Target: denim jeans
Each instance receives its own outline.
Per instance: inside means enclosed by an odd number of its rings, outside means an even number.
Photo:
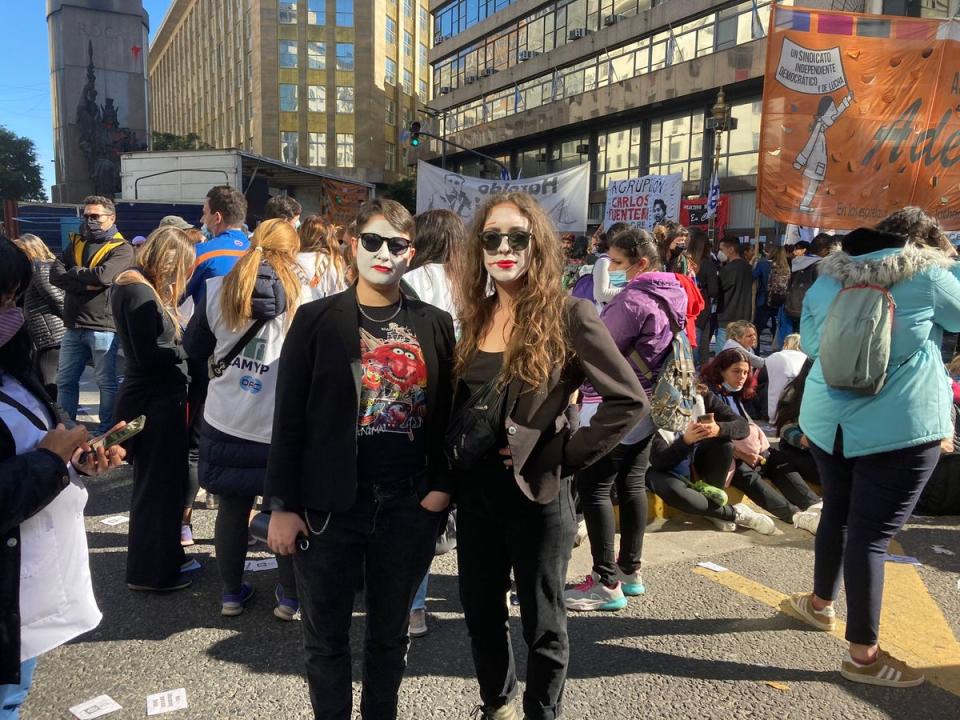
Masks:
[[[847,626],[845,636],[850,643],[869,645],[877,643],[884,582],[885,558],[889,544],[912,512],[940,457],[939,443],[933,443],[847,459],[841,454],[830,454],[812,444],[811,449],[821,477],[824,504],[815,542],[814,591],[821,599],[833,600],[838,596],[842,574],[847,599]]]
[[[411,611],[424,609],[428,591],[429,571],[424,577],[417,590],[411,607]]]
[[[21,663],[21,680],[19,685],[0,685],[0,720],[16,720],[20,717],[19,710],[21,705],[25,701],[30,688],[35,667],[37,662],[36,657]]]
[[[365,720],[394,720],[397,716],[398,691],[407,662],[409,612],[418,586],[431,562],[443,513],[425,511],[408,483],[401,489],[361,489],[354,507],[342,513],[308,511],[304,514],[310,529],[309,548],[294,555],[294,568],[300,600],[308,683],[316,720],[350,720],[352,709],[351,653],[349,635],[355,594],[363,577],[365,592],[366,627],[360,716]]]
[[[114,409],[118,388],[117,352],[119,345],[115,332],[99,331],[87,329],[67,329],[61,343],[57,381],[59,403],[71,419],[76,419],[79,400],[79,382],[87,361],[92,358],[94,364],[95,378],[100,391],[99,413],[101,433],[112,428]]]
[[[726,327],[724,326],[718,328],[715,335],[716,350],[716,354],[719,354],[721,352],[726,341],[727,333]]]

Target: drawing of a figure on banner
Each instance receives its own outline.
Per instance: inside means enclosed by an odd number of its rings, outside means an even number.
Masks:
[[[429,201],[429,209],[448,209],[456,213],[467,222],[472,220],[475,209],[471,200],[463,190],[465,182],[463,176],[453,173],[449,173],[444,176],[442,189],[438,189],[431,197]]]
[[[827,151],[826,132],[837,120],[850,105],[854,96],[850,90],[838,106],[831,95],[822,96],[810,127],[811,135],[792,166],[797,170],[801,170],[806,181],[805,191],[799,207],[802,212],[813,212],[813,200],[826,176],[828,155]]]

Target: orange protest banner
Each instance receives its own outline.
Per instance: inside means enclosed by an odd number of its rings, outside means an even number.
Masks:
[[[829,229],[849,229],[874,224],[892,211],[913,204],[939,219],[945,229],[960,229],[960,22],[833,12],[774,6],[770,24],[763,102],[758,187],[760,210],[770,217],[783,222]]]

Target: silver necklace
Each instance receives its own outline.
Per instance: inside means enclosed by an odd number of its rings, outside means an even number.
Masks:
[[[358,299],[357,304],[358,309],[362,316],[368,320],[375,323],[386,323],[395,318],[403,308],[403,296],[401,295],[399,304],[396,310],[389,317],[382,319],[372,317],[364,311]]]

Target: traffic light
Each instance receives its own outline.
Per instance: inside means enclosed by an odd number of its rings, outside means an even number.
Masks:
[[[410,126],[410,143],[411,147],[418,147],[420,144],[420,138],[421,122],[412,122]]]

